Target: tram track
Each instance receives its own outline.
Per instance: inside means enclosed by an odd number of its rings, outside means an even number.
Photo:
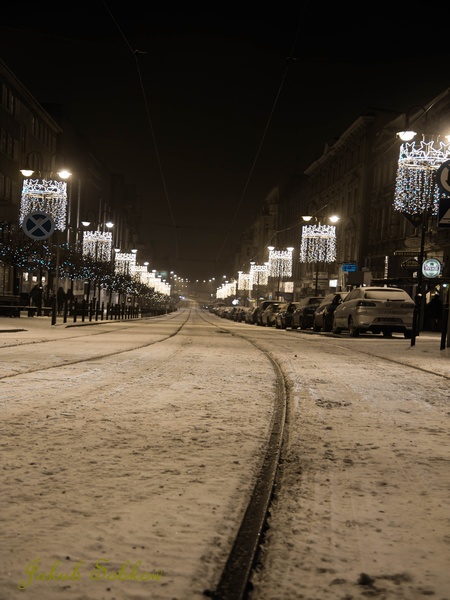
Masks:
[[[204,323],[218,331],[241,339],[255,348],[269,361],[274,375],[275,389],[273,401],[273,411],[264,451],[252,491],[242,513],[242,518],[225,560],[219,576],[215,577],[216,585],[212,585],[204,591],[204,595],[219,600],[242,600],[247,597],[251,587],[252,574],[258,561],[259,550],[265,538],[265,533],[269,528],[268,519],[277,485],[279,467],[283,460],[283,448],[289,433],[289,376],[283,371],[287,365],[277,359],[277,352],[270,349],[270,332],[258,329],[258,336],[252,339],[251,335],[255,330],[247,328],[239,330],[239,325],[235,326],[210,317],[201,311],[194,312]],[[92,365],[101,360],[142,350],[166,341],[186,331],[185,327],[190,323],[193,312],[189,311],[179,313],[182,322],[177,324],[171,332],[155,336],[152,340],[145,343],[134,343],[128,347],[70,361],[64,361],[39,369],[27,370],[0,377],[6,379],[16,376],[27,375],[54,368],[68,367],[83,364]],[[352,348],[342,345],[341,350],[348,355],[363,354],[370,355],[387,362],[397,362],[362,349]],[[424,370],[412,365],[404,365],[413,369]],[[444,376],[426,370],[429,375]],[[46,344],[57,340],[44,340]],[[38,348],[39,342],[31,342]]]
[[[267,526],[267,516],[276,480],[284,434],[287,408],[286,383],[282,372],[276,360],[265,350],[247,338],[242,337],[243,343],[252,345],[257,351],[265,356],[272,366],[274,377],[274,395],[271,422],[268,428],[265,450],[258,459],[260,465],[250,497],[243,511],[243,517],[220,575],[217,579],[217,587],[204,593],[219,600],[238,600],[246,596],[252,571],[256,561],[264,530]],[[10,373],[1,375],[0,380],[7,381],[16,378],[33,376],[39,381],[39,372],[47,372],[52,369],[65,369],[70,372],[71,367],[98,365],[103,361],[121,355],[123,359],[128,354],[138,353],[156,344],[164,343],[182,333],[193,317],[190,310],[179,314],[182,323],[173,323],[175,329],[163,335],[159,334],[147,343],[135,343],[125,348],[102,352],[74,359],[58,359],[58,344],[70,344],[70,338],[65,338],[63,342],[57,339],[28,342],[33,345],[33,352],[39,353],[39,344],[44,344],[47,349],[52,348],[57,361],[44,366],[29,368],[21,367]],[[48,407],[54,419],[71,417],[75,414],[68,406],[84,405],[82,395],[69,391],[63,394],[60,407]],[[86,333],[86,347],[93,338],[100,335],[107,340],[109,333],[118,333],[118,328],[112,327],[111,329]],[[104,383],[93,381],[91,389],[95,395],[95,389],[104,394],[106,390]],[[217,331],[222,331],[220,324],[202,319],[205,324]],[[34,426],[44,426],[43,418],[32,414]],[[11,353],[12,346],[8,345],[0,349],[0,353]],[[77,345],[84,341],[84,336],[77,335]],[[122,388],[126,389],[128,373],[122,383]],[[18,344],[15,348],[23,350],[24,344]],[[196,311],[196,315],[202,316],[200,311]]]

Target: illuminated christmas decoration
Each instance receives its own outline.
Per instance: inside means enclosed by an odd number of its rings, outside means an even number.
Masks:
[[[306,225],[302,226],[302,231],[299,260],[306,263],[319,262],[323,262],[330,263],[336,261],[336,226],[330,225],[325,225],[315,224],[313,225]]]
[[[436,171],[443,162],[450,159],[450,145],[442,143],[436,144],[432,141],[428,142],[423,141],[418,144],[414,143],[403,143],[400,147],[394,198],[394,209],[410,215],[421,214],[426,210],[430,214],[437,214],[439,206],[439,190],[436,184]]]
[[[135,265],[132,269],[131,274],[137,278],[141,282],[146,284],[148,281],[148,277],[149,273],[147,267],[148,266]]]
[[[119,253],[121,252],[115,254],[115,272],[125,274],[131,274],[136,264],[136,253]]]
[[[253,286],[252,283],[252,278],[250,273],[247,273],[239,272],[238,277],[238,281],[237,288],[240,290],[251,290]]]
[[[19,213],[19,224],[22,225],[26,216],[31,213],[36,212],[43,212],[51,216],[55,223],[55,229],[61,231],[66,230],[67,198],[67,183],[63,181],[40,179],[33,179],[25,178],[23,183],[20,210]]]
[[[217,289],[216,296],[217,299],[225,299],[229,297],[234,296],[236,295],[237,287],[237,283],[238,282],[234,281],[232,282],[228,282],[224,283],[221,287]]]
[[[264,286],[268,284],[269,271],[268,264],[260,265],[255,264],[251,262],[250,270],[251,286]]]
[[[292,274],[292,256],[293,248],[288,248],[285,250],[276,250],[269,246],[269,276],[281,278],[284,277],[290,277]]]
[[[112,232],[88,231],[83,231],[83,256],[89,256],[93,258],[97,261],[111,261],[112,245]]]

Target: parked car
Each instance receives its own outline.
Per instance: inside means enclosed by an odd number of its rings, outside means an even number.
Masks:
[[[300,300],[297,307],[292,314],[291,327],[293,330],[298,328],[303,329],[311,328],[313,325],[314,312],[324,298],[322,297],[307,297]]]
[[[256,307],[251,307],[248,311],[245,316],[245,319],[246,323],[252,324],[256,324],[256,320],[259,313],[259,308],[255,306]]]
[[[233,317],[235,322],[245,322],[246,320],[246,316],[248,312],[250,309],[249,307],[239,306],[235,312]]]
[[[282,305],[276,315],[276,322],[275,326],[279,329],[286,329],[287,327],[291,327],[292,314],[299,304],[299,302],[290,302]]]
[[[404,289],[391,287],[360,287],[352,290],[334,312],[333,325],[333,333],[339,334],[344,330],[348,330],[350,336],[356,337],[361,333],[369,331],[375,334],[381,333],[386,337],[391,337],[394,331],[403,333],[405,338],[410,339],[412,334],[412,329],[414,309],[414,301]]]
[[[261,325],[271,327],[276,324],[276,316],[280,309],[284,305],[277,302],[272,302],[262,311],[260,317]]]
[[[332,331],[333,323],[333,315],[336,308],[348,295],[348,291],[343,291],[339,292],[334,292],[327,295],[316,309],[314,313],[313,322],[313,330],[317,332],[322,330],[326,332]]]
[[[265,309],[271,304],[275,302],[276,301],[272,301],[268,300],[267,301],[263,301],[257,308],[257,309],[254,314],[254,321],[257,325],[261,326],[262,324],[261,320],[261,316]]]

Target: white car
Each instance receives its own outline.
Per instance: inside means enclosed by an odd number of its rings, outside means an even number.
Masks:
[[[386,337],[391,337],[393,332],[403,333],[405,338],[410,339],[412,334],[412,329],[414,310],[414,301],[404,289],[391,287],[360,287],[352,290],[335,310],[333,320],[333,333],[338,334],[347,329],[350,336],[356,337],[361,333],[369,331],[375,334],[381,333]]]

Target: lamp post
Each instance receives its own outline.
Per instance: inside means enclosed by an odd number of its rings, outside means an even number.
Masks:
[[[417,133],[409,128],[409,110],[405,117],[406,121],[406,130],[396,133],[403,142],[400,146],[394,197],[394,209],[401,212],[415,228],[420,227],[420,246],[418,258],[417,284],[411,336],[411,346],[415,346],[415,341],[423,326],[423,321],[426,297],[422,268],[425,256],[425,240],[430,216],[438,214],[440,194],[436,179],[436,172],[443,162],[450,159],[450,145],[439,141],[439,136],[426,133],[422,134],[422,140],[417,144],[413,140]],[[427,109],[420,107],[413,107],[422,110],[426,116]]]
[[[340,220],[340,216],[333,214],[327,218],[333,225],[323,224],[317,214],[329,205],[326,206],[312,214],[302,216],[303,220],[308,223],[313,220],[317,221],[313,225],[302,225],[300,256],[300,262],[311,263],[315,263],[314,296],[318,295],[319,268],[321,262],[331,263],[336,261],[336,227],[334,224]]]
[[[50,159],[52,164],[51,169],[44,169],[42,154],[37,151],[29,151],[25,159],[25,168],[20,170],[24,178],[22,185],[22,189],[19,216],[19,225],[23,225],[29,214],[36,213],[43,213],[52,219],[54,223],[54,231],[56,242],[55,289],[55,295],[59,285],[59,267],[60,257],[59,232],[63,232],[66,228],[67,224],[68,197],[66,180],[71,176],[71,172],[65,168],[56,169],[54,166],[56,153],[52,154]],[[49,294],[50,278],[47,290]],[[35,172],[37,176],[33,179]]]

